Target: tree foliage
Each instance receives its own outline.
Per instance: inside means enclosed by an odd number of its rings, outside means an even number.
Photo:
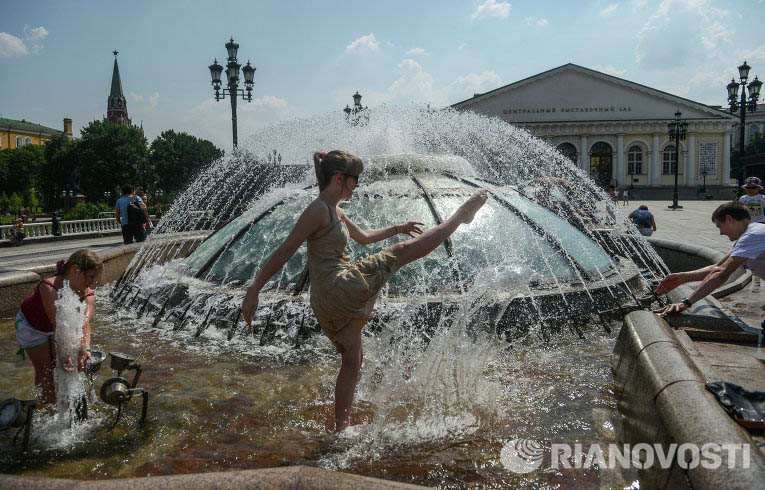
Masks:
[[[152,193],[161,188],[167,198],[184,189],[199,171],[224,156],[224,152],[209,141],[185,133],[167,129],[149,147],[141,130],[112,124],[105,121],[94,121],[81,131],[81,138],[72,141],[62,135],[53,136],[44,146],[30,145],[0,151],[0,192],[5,192],[4,207],[10,206],[13,192],[24,206],[35,208],[41,205],[48,211],[63,205],[62,191],[84,194],[87,202],[92,203],[108,201],[107,205],[112,206],[123,185],[130,184],[140,192]],[[78,213],[87,214],[94,210],[81,208]]]
[[[0,151],[0,189],[6,192],[14,192],[22,194],[37,185],[40,179],[40,171],[45,162],[43,147],[36,145],[25,145],[18,148],[10,148]]]
[[[154,168],[154,173],[158,186],[168,193],[176,193],[184,189],[196,174],[216,160],[224,157],[224,151],[218,148],[210,141],[198,138],[183,132],[176,132],[172,130],[163,131],[152,143],[150,149],[151,156],[150,161]]]
[[[112,196],[118,196],[118,188],[127,183],[135,184],[137,170],[147,157],[147,141],[139,129],[116,125],[103,121],[94,121],[81,131],[81,137],[76,143],[76,149],[79,161],[79,175],[75,175],[80,192],[87,196],[87,200],[92,202],[103,200],[104,192],[109,191]]]

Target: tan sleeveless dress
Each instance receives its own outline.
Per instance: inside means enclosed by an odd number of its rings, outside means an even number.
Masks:
[[[396,257],[388,251],[382,251],[351,264],[346,248],[349,238],[349,234],[345,224],[330,211],[331,220],[330,224],[309,236],[307,241],[308,261],[311,285],[310,290],[310,299],[312,308],[324,333],[336,344],[347,350],[373,313],[374,304],[380,290],[395,271]]]

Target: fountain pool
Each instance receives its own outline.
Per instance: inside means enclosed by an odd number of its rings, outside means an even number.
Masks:
[[[246,469],[303,464],[398,481],[443,487],[528,485],[534,487],[577,484],[590,487],[628,486],[636,475],[608,470],[540,471],[520,476],[505,469],[499,459],[501,448],[509,440],[521,437],[544,442],[615,442],[620,421],[611,389],[612,373],[608,361],[615,338],[597,327],[586,330],[588,341],[570,336],[559,339],[554,346],[533,340],[521,348],[499,348],[487,339],[462,337],[433,341],[420,357],[410,359],[409,372],[395,384],[382,374],[385,342],[367,341],[365,365],[354,411],[354,426],[340,437],[326,432],[333,424],[333,383],[339,364],[332,345],[320,338],[310,356],[293,351],[278,352],[268,346],[245,353],[225,339],[215,340],[170,335],[166,330],[126,318],[103,299],[107,291],[101,288],[93,332],[93,345],[103,351],[131,352],[145,365],[141,385],[151,392],[151,408],[146,425],[138,426],[139,405],[130,405],[112,433],[106,433],[114,418],[114,409],[93,401],[90,418],[80,432],[58,438],[39,432],[46,424],[37,421],[26,460],[5,449],[0,457],[0,473],[61,478],[96,479]],[[0,322],[0,368],[6,374],[0,382],[0,393],[24,399],[32,397],[33,371],[29,362],[16,358],[11,322]],[[109,376],[102,372],[96,378],[96,389]],[[8,434],[1,434],[0,443],[7,444]]]

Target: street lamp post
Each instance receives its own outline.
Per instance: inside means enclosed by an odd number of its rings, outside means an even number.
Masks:
[[[209,66],[212,80],[212,85],[214,89],[216,102],[224,98],[228,95],[231,103],[233,144],[234,149],[238,146],[237,133],[237,117],[236,112],[237,100],[240,95],[244,101],[251,102],[252,98],[252,91],[254,83],[253,79],[256,68],[252,66],[249,59],[246,66],[242,70],[244,77],[245,89],[239,89],[239,73],[241,65],[237,61],[237,53],[239,46],[231,37],[229,42],[225,44],[228,54],[227,68],[225,72],[227,77],[227,82],[228,88],[224,88],[221,92],[221,75],[223,68],[215,59],[213,64]]]
[[[730,107],[730,112],[734,113],[739,109],[740,121],[739,150],[738,175],[738,185],[736,191],[737,198],[741,195],[741,186],[744,180],[743,169],[740,158],[743,153],[745,144],[745,128],[746,114],[747,110],[754,113],[757,109],[757,103],[759,96],[762,83],[757,77],[747,85],[746,83],[749,77],[750,67],[745,60],[744,63],[738,67],[740,83],[737,83],[734,79],[727,85],[728,99]],[[741,87],[740,102],[738,96],[738,88]],[[749,91],[749,101],[746,96],[747,86]]]
[[[364,112],[368,107],[362,107],[361,103],[362,95],[361,96],[357,90],[356,93],[353,95],[354,103],[353,109],[347,105],[345,109],[343,109],[346,115],[346,119],[349,123],[353,125],[364,124],[368,121],[368,115]]]
[[[702,188],[702,192],[706,194],[706,188],[705,183],[706,177],[708,174],[708,170],[709,169],[705,168],[701,170],[701,174],[703,179]]]
[[[681,112],[677,111],[675,114],[675,119],[668,124],[668,129],[670,141],[675,141],[675,157],[674,180],[673,205],[667,207],[674,210],[683,208],[678,203],[678,184],[679,162],[679,150],[681,141],[685,140],[687,134],[688,122],[684,121],[681,121]]]

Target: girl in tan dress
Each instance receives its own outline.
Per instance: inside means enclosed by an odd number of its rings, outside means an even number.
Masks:
[[[324,333],[330,338],[343,357],[335,388],[335,428],[338,433],[349,426],[350,412],[363,358],[361,331],[372,314],[375,301],[380,290],[395,271],[403,266],[428,254],[440,245],[463,223],[469,223],[488,198],[485,190],[476,191],[446,222],[424,232],[420,229],[421,223],[413,221],[371,230],[361,230],[338,206],[339,201],[351,199],[364,165],[359,158],[343,151],[334,151],[327,153],[314,153],[314,164],[320,192],[318,197],[305,209],[287,238],[268,259],[252,284],[248,288],[242,304],[243,317],[251,327],[252,317],[257,308],[260,291],[268,281],[294,254],[304,241],[308,241],[308,259],[311,282],[310,295],[312,308]],[[380,252],[351,264],[346,248],[349,237],[362,244],[378,242],[401,233],[409,235],[411,239],[400,242]]]

